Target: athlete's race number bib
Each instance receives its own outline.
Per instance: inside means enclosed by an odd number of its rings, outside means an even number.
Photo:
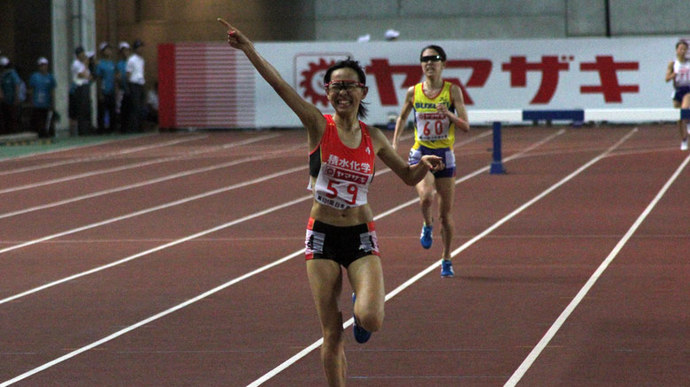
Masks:
[[[368,175],[358,173],[331,166],[324,165],[321,170],[317,178],[315,186],[315,197],[318,202],[339,209],[353,207],[365,204],[367,200],[367,187]]]
[[[448,138],[449,134],[450,121],[445,114],[439,113],[417,113],[417,133],[419,140],[426,141],[430,141],[443,140]]]

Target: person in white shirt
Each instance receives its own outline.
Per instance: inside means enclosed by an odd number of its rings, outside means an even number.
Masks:
[[[145,79],[144,74],[145,62],[140,54],[141,48],[145,45],[141,40],[137,39],[132,45],[133,54],[127,60],[126,71],[126,75],[127,84],[125,90],[125,96],[128,100],[128,110],[126,120],[123,124],[122,130],[126,132],[142,132],[142,115],[145,110],[145,100],[146,96],[145,89]]]
[[[676,43],[676,59],[668,64],[665,80],[666,82],[673,81],[673,85],[675,90],[673,96],[673,107],[685,109],[690,108],[690,61],[687,56],[688,52],[688,41],[681,40]],[[688,150],[688,135],[690,132],[690,125],[688,120],[678,120],[678,127],[681,137],[681,150]]]
[[[70,105],[69,114],[70,118],[76,121],[77,133],[80,135],[90,134],[92,132],[91,113],[91,108],[90,83],[92,79],[91,73],[88,67],[88,58],[83,47],[79,46],[75,50],[76,57],[71,66],[72,88],[70,92]]]

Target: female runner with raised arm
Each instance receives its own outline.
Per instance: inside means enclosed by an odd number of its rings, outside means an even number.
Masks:
[[[304,99],[286,82],[272,65],[259,55],[251,41],[236,28],[219,18],[228,29],[227,40],[230,46],[242,51],[260,74],[299,118],[306,129],[310,152],[309,169],[314,197],[306,233],[306,270],[321,325],[324,339],[321,349],[321,358],[329,386],[345,386],[347,364],[344,351],[343,320],[338,301],[342,286],[342,266],[346,269],[348,278],[354,292],[355,339],[362,344],[369,339],[371,333],[380,329],[383,321],[385,296],[383,276],[372,211],[367,201],[367,192],[374,175],[374,155],[378,156],[386,165],[408,185],[416,185],[428,172],[444,168],[440,157],[425,155],[417,165],[409,166],[394,150],[382,132],[358,120],[367,114],[362,102],[368,91],[364,72],[357,62],[349,59],[337,63],[327,70],[324,79],[328,100],[335,111],[335,115],[323,115],[315,106]]]

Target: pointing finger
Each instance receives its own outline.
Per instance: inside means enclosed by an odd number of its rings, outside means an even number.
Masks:
[[[218,17],[220,18],[217,18],[217,21],[224,25],[229,29],[234,29],[227,21],[222,18]]]
[[[230,36],[234,36],[237,32],[236,28],[235,28],[231,25],[225,20],[221,18],[217,18],[217,21],[225,25],[228,29],[228,35]]]

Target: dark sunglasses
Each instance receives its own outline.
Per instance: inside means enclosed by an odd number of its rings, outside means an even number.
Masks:
[[[419,59],[422,63],[431,61],[432,62],[442,61],[442,57],[439,55],[426,55],[428,56],[423,56]]]

